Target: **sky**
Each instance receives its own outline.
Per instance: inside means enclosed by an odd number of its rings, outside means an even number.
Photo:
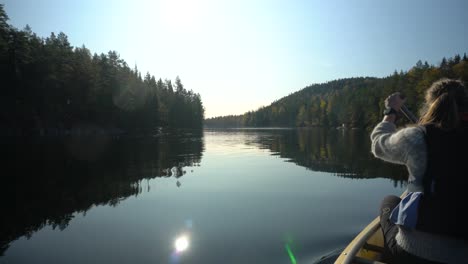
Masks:
[[[157,78],[174,80],[178,75],[186,88],[200,94],[206,111],[205,117],[242,114],[259,108],[312,84],[328,82],[336,79],[362,76],[383,77],[390,75],[396,70],[407,71],[420,60],[436,65],[445,57],[468,53],[468,1],[460,0],[390,0],[386,1],[364,0],[316,0],[105,0],[0,0],[10,19],[9,23],[21,30],[28,24],[38,36],[47,37],[52,32],[64,32],[73,46],[78,47],[85,45],[94,54],[115,50],[132,68],[135,64],[143,74],[149,73]]]

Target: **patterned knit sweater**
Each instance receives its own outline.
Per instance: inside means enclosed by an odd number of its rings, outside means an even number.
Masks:
[[[376,126],[371,134],[372,148],[372,152],[374,156],[388,162],[405,165],[409,172],[407,192],[423,191],[422,179],[426,170],[427,158],[427,149],[424,136],[424,127],[408,127],[397,131],[396,127],[394,123],[383,121]],[[406,251],[416,256],[433,261],[445,263],[468,263],[468,243],[464,241],[419,231],[399,226],[399,231],[396,236],[396,240],[399,246]]]

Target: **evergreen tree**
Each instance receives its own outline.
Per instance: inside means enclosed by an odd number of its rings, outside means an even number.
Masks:
[[[461,60],[461,58],[459,54],[458,54],[456,55],[455,55],[453,60],[454,62],[454,64],[458,64]]]
[[[201,99],[192,92],[186,92],[179,77],[176,80],[178,95],[174,96],[172,83],[169,79],[164,83],[148,73],[143,80],[136,64],[134,69],[130,69],[127,64],[116,51],[98,54],[92,54],[85,46],[73,47],[65,33],[60,32],[56,35],[53,31],[48,38],[38,38],[29,25],[22,30],[17,30],[8,24],[8,16],[0,4],[0,72],[2,87],[6,87],[0,100],[2,122],[0,128],[14,129],[19,134],[30,134],[39,131],[47,133],[64,133],[80,124],[91,124],[113,131],[117,128],[129,132],[149,132],[159,126],[164,126],[201,128],[203,119],[203,108],[196,110],[195,101],[201,105]]]
[[[182,84],[180,79],[178,75],[175,80],[176,89],[176,93],[178,94],[182,94],[184,90],[184,88],[183,84]]]

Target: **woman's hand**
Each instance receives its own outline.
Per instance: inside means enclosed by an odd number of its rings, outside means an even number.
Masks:
[[[397,113],[401,111],[400,110],[405,101],[405,100],[402,95],[398,92],[392,94],[385,99],[385,107],[394,109]],[[397,118],[396,114],[389,114],[384,116],[383,121],[391,122],[393,123],[395,122]]]
[[[398,92],[397,92],[388,96],[385,100],[385,105],[388,109],[388,107],[392,108],[396,111],[399,112],[406,99],[401,97],[403,96]]]

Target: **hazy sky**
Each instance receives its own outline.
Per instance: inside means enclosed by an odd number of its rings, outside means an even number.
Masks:
[[[468,52],[468,1],[391,0],[385,1],[368,0],[358,1],[345,0],[341,1],[325,0],[313,1],[199,0],[105,0],[7,0],[2,1],[13,25],[21,29],[28,23],[39,36],[46,37],[52,32],[65,32],[73,46],[84,45],[93,52],[100,53],[115,49],[130,66],[136,65],[144,74],[148,71],[157,78],[172,79],[179,75],[186,88],[200,93],[206,109],[206,117],[243,113],[257,108],[314,83],[321,83],[340,78],[363,76],[383,77],[392,74],[394,70],[408,70],[420,59],[431,64],[438,64],[443,57],[450,57]]]

